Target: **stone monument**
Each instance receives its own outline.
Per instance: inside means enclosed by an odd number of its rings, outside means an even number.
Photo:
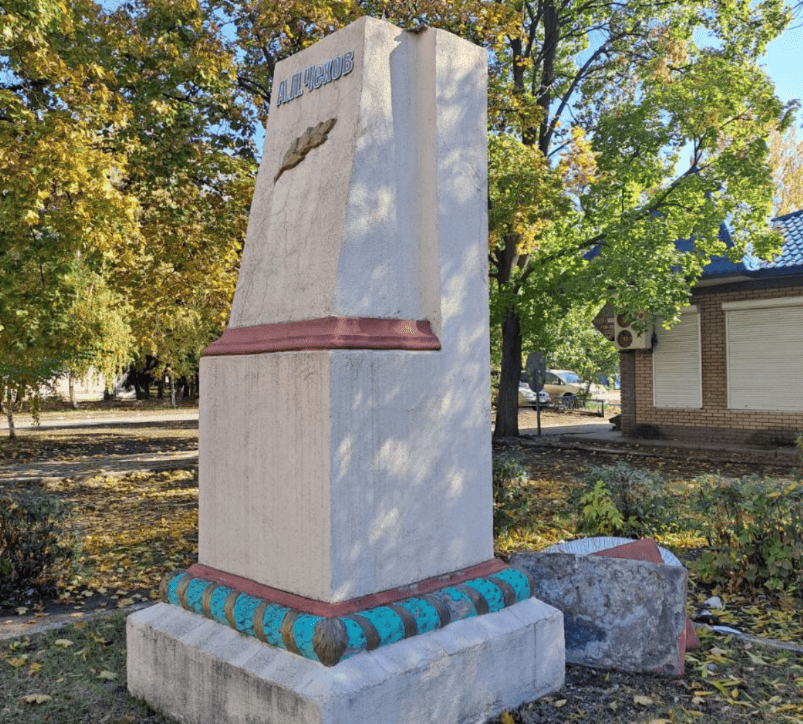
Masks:
[[[526,573],[493,559],[487,286],[486,53],[445,31],[406,32],[377,19],[363,18],[276,66],[270,115],[229,328],[206,351],[201,362],[199,563],[163,582],[163,602],[128,618],[128,689],[160,710],[186,722],[480,722],[502,710],[561,687],[564,674],[563,620],[559,611],[531,597],[533,586]]]

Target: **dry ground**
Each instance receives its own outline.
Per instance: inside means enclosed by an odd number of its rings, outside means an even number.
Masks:
[[[79,564],[64,577],[61,600],[0,610],[0,632],[12,624],[23,632],[58,613],[74,618],[89,610],[115,609],[154,598],[160,577],[170,569],[187,567],[195,560],[197,540],[197,470],[193,468],[137,471],[116,475],[51,476],[15,482],[36,494],[59,496],[72,504],[84,546]],[[803,655],[795,651],[724,637],[702,630],[702,648],[688,654],[686,675],[677,680],[568,666],[565,687],[558,693],[496,717],[492,724],[577,722],[647,724],[670,722],[734,723],[743,722],[803,722]],[[78,623],[80,627],[0,641],[0,721],[10,724],[46,721],[56,724],[103,721],[112,724],[163,721],[140,706],[133,709],[125,691],[123,622],[120,617]],[[169,450],[193,451],[198,436],[193,423],[167,423],[136,426],[114,424],[101,428],[59,428],[25,431],[17,443],[0,443],[0,474],[13,463],[102,461],[110,456]],[[567,492],[588,467],[622,459],[622,454],[514,446],[507,449],[528,467],[534,504],[532,524],[497,542],[500,554],[527,547],[538,548],[573,534]],[[725,607],[719,614],[721,622],[757,636],[803,643],[803,613],[799,600],[778,601],[759,591],[750,598],[723,594]],[[691,480],[703,471],[738,476],[758,472],[756,465],[624,455],[631,464],[661,471],[667,480]],[[692,580],[689,596],[691,614],[711,593],[722,593]],[[694,547],[674,550],[684,561],[694,556]],[[75,718],[81,691],[91,692],[81,704],[80,717]],[[790,474],[790,470],[768,470],[762,464],[760,473]],[[73,665],[76,672],[71,679],[62,673]]]

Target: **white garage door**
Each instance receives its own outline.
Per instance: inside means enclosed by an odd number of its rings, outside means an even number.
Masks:
[[[788,298],[743,302],[724,303],[727,329],[726,336],[728,372],[728,405],[730,409],[803,412],[803,297]]]
[[[681,321],[668,331],[658,324],[656,328],[657,343],[653,352],[653,374],[654,406],[664,408],[693,408],[698,409],[702,407],[702,396],[699,313],[696,307],[688,307],[682,311]]]

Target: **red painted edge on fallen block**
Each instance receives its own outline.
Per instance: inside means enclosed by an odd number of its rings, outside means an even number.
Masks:
[[[421,351],[441,349],[440,341],[432,331],[428,321],[373,318],[326,317],[316,319],[227,329],[219,339],[209,345],[201,356],[243,355],[285,351],[343,349],[392,349]]]
[[[591,555],[633,560],[639,560],[659,564],[663,564],[664,562],[657,544],[654,539],[648,538],[644,539],[635,540],[631,543],[623,544],[595,552]]]
[[[334,617],[347,615],[370,608],[396,602],[410,597],[429,593],[476,578],[492,575],[506,568],[507,564],[497,558],[458,571],[429,578],[410,585],[379,592],[337,603],[323,602],[287,592],[232,574],[201,564],[194,564],[186,571],[190,576],[215,582],[243,593],[288,607],[301,612],[324,617]]]

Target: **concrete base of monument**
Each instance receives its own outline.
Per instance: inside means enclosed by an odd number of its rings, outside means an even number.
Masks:
[[[186,724],[360,724],[417,724],[430,721],[446,724],[481,723],[502,711],[561,688],[565,672],[563,618],[558,610],[536,599],[529,599],[497,612],[456,622],[444,628],[363,653],[329,667],[246,637],[216,622],[163,602],[128,617],[128,687],[133,696],[146,700],[155,709]]]

